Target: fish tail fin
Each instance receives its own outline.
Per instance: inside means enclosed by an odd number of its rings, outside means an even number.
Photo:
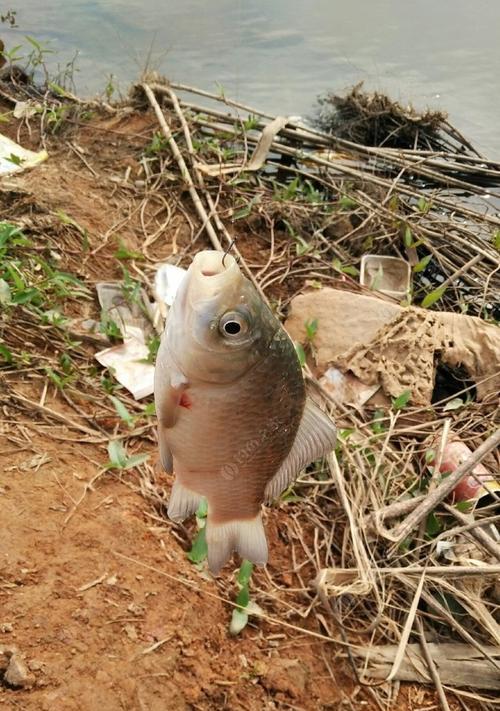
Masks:
[[[259,565],[266,565],[268,556],[268,550],[266,537],[260,512],[254,519],[235,520],[218,523],[211,521],[209,511],[207,520],[206,537],[208,552],[208,564],[212,574],[217,574],[229,559],[235,549],[241,557]]]
[[[202,496],[188,489],[175,479],[173,486],[168,507],[168,515],[171,520],[178,522],[182,521],[197,511],[201,501]]]

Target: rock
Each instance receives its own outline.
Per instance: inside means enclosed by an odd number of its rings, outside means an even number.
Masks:
[[[13,646],[0,645],[0,674],[6,671],[9,665],[10,660],[13,654],[17,653],[17,648]]]
[[[4,633],[4,634],[8,633],[12,633],[14,628],[13,629],[13,624],[9,622],[3,622],[5,623],[0,623],[0,633]]]
[[[28,668],[32,671],[43,671],[43,670],[45,666],[44,662],[37,660],[31,660],[28,664]]]
[[[4,674],[4,682],[15,688],[29,688],[35,683],[35,679],[34,675],[30,673],[24,661],[20,658],[18,654],[13,654],[10,659],[8,666]]]

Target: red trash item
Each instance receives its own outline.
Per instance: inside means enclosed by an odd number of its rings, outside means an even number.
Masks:
[[[478,463],[470,473],[462,478],[453,491],[452,496],[453,502],[476,500],[490,492],[500,490],[500,482],[495,480],[492,474],[486,468],[483,464]],[[472,450],[463,442],[459,440],[454,440],[446,444],[444,448],[443,455],[440,467],[440,473],[452,474],[459,466],[471,456]],[[435,461],[435,457],[428,462],[429,465],[433,465]],[[435,444],[439,445],[439,439]]]

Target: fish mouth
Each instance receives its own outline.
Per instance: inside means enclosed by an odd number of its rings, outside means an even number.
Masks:
[[[230,272],[234,272],[237,263],[235,259],[232,255],[218,251],[212,250],[204,250],[196,255],[193,261],[193,271],[197,272],[200,277],[219,277]]]
[[[235,258],[220,251],[210,250],[205,250],[196,255],[190,268],[191,274],[189,291],[191,304],[196,310],[208,301],[217,300],[222,297],[231,298],[235,289],[239,285],[241,278],[240,270]]]

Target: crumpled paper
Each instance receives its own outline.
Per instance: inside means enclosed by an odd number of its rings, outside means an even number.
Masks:
[[[115,378],[138,400],[151,395],[154,390],[154,365],[147,360],[149,355],[148,339],[160,331],[160,323],[166,318],[169,308],[172,304],[177,290],[187,270],[166,263],[160,267],[156,273],[154,289],[156,302],[152,305],[143,290],[140,295],[141,303],[130,303],[124,296],[121,283],[101,283],[96,286],[100,305],[104,316],[114,321],[119,327],[123,337],[123,343],[104,349],[94,356],[100,364],[112,370]]]
[[[34,152],[24,148],[3,134],[0,134],[0,176],[8,175],[20,172],[28,168],[34,167],[47,159],[48,155],[47,151]]]

